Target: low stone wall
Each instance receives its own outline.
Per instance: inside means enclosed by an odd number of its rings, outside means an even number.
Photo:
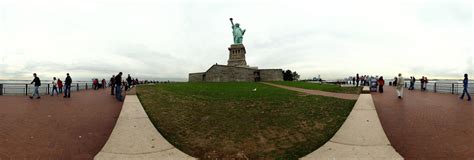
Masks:
[[[260,74],[260,80],[263,81],[283,81],[283,73],[282,69],[263,69],[259,70]]]
[[[228,82],[232,81],[237,82],[251,82],[255,81],[255,79],[254,72],[257,70],[250,68],[243,67],[239,67],[220,65],[214,65],[205,73],[204,77],[204,81],[209,82]]]
[[[203,75],[205,74],[204,72],[200,72],[198,73],[189,73],[189,82],[201,82],[205,79],[203,79]]]

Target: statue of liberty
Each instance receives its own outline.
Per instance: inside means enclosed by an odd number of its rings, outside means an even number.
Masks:
[[[240,27],[240,24],[238,23],[237,22],[234,26],[233,20],[231,17],[230,20],[232,25],[233,33],[232,31],[233,35],[234,44],[242,44],[243,36],[246,30],[244,29],[243,31]]]

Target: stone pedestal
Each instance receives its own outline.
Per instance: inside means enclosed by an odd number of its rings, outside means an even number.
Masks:
[[[233,44],[228,48],[229,50],[229,55],[228,66],[248,67],[249,67],[246,62],[245,57],[246,52],[245,48],[243,44]]]

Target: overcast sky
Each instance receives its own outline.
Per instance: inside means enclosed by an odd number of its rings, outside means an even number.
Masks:
[[[400,72],[407,76],[414,75],[418,77],[425,75],[435,78],[462,78],[462,74],[467,73],[474,75],[473,28],[473,5],[471,0],[338,0],[334,1],[322,0],[273,0],[269,1],[241,0],[226,1],[222,0],[165,1],[145,0],[80,0],[75,1],[57,0],[1,0],[0,5],[0,79],[30,79],[33,72],[37,72],[40,77],[64,76],[67,71],[74,77],[87,79],[92,77],[105,78],[120,71],[140,78],[180,78],[187,81],[188,73],[206,71],[213,63],[226,64],[228,59],[228,47],[233,42],[229,18],[233,17],[235,22],[240,23],[243,29],[247,29],[243,41],[247,51],[247,64],[261,68],[278,68],[296,70],[304,79],[320,75],[326,79],[341,78],[359,73],[392,77]]]

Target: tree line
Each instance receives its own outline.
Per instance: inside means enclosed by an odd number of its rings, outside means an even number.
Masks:
[[[299,80],[300,76],[296,71],[292,72],[291,70],[285,70],[287,71],[282,71],[283,73],[283,80],[286,81],[295,81]]]

